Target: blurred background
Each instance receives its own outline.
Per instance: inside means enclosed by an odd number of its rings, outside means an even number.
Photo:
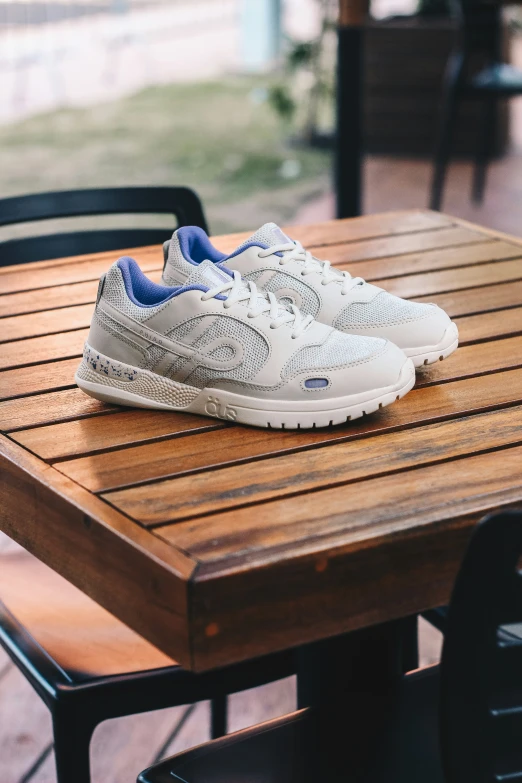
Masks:
[[[334,127],[337,0],[0,0],[0,197],[43,190],[130,184],[183,184],[195,188],[203,200],[213,233],[252,228],[271,218],[282,223],[313,222],[335,216],[332,170],[332,139]],[[427,206],[444,69],[455,39],[457,22],[447,0],[373,0],[366,32],[365,57],[363,212]],[[444,211],[519,235],[522,212],[522,97],[497,105],[495,151],[482,204],[472,204],[469,194],[479,117],[475,104],[461,107],[442,207]],[[506,62],[522,65],[522,13],[515,7],[504,12],[503,46]]]

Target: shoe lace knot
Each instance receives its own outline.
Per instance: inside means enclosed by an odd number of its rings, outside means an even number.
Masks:
[[[270,328],[276,329],[285,324],[292,325],[292,338],[296,339],[309,327],[313,320],[312,315],[303,315],[294,304],[281,304],[272,292],[263,292],[259,290],[254,282],[243,280],[239,272],[234,270],[232,279],[207,291],[201,298],[203,302],[220,295],[228,294],[223,302],[223,308],[230,309],[235,303],[248,302],[248,318],[255,318],[263,313],[267,313],[271,321]]]

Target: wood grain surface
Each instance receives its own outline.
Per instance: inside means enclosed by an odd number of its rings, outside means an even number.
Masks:
[[[413,210],[285,229],[319,256],[396,294],[443,306],[460,327],[461,347],[450,359],[419,371],[415,389],[400,402],[359,421],[328,429],[294,432],[248,428],[201,416],[107,406],[84,395],[74,384],[74,375],[92,312],[98,277],[114,259],[109,253],[0,269],[0,495],[6,512],[0,518],[0,526],[43,561],[171,657],[196,670],[208,669],[419,611],[447,600],[472,525],[483,513],[522,503],[522,241],[434,212]],[[158,281],[163,260],[160,247],[133,252],[147,274]],[[217,246],[228,252],[250,235],[245,233],[215,238]]]

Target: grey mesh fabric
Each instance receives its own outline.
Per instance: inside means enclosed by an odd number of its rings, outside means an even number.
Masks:
[[[175,379],[178,373],[182,371],[191,360],[184,357],[180,356],[175,359],[167,369],[165,373],[164,372],[165,376],[170,378]]]
[[[252,244],[260,243],[268,247],[278,244],[282,244],[291,241],[291,240],[273,221],[265,224],[234,250],[234,256],[240,252],[246,247]]]
[[[168,285],[175,285],[179,284],[181,279],[175,279],[169,275],[169,267],[173,267],[180,270],[183,277],[184,278],[192,273],[194,269],[193,265],[185,259],[181,251],[178,234],[174,233],[170,241],[167,262],[164,269],[163,276],[164,282]]]
[[[407,301],[383,291],[372,300],[366,303],[355,302],[349,305],[338,314],[333,323],[334,327],[344,332],[351,328],[358,329],[368,327],[386,326],[410,322],[429,317],[433,312],[433,308],[424,304]]]
[[[210,318],[207,316],[198,316],[187,320],[166,332],[167,336],[173,339],[183,341],[191,331],[195,329],[206,318]]]
[[[140,307],[130,300],[126,292],[122,274],[118,266],[114,264],[107,273],[103,294],[104,299],[122,312],[138,321],[144,321],[161,311],[165,306],[165,302],[154,307]]]
[[[300,349],[292,356],[283,369],[282,377],[287,378],[298,373],[309,370],[327,370],[345,366],[368,359],[383,350],[386,344],[385,340],[379,338],[361,337],[356,340],[347,335],[333,331],[323,344],[305,346]]]
[[[254,377],[268,359],[270,352],[270,347],[265,337],[251,326],[233,318],[226,316],[216,315],[212,324],[194,343],[194,347],[201,349],[215,339],[228,336],[238,341],[244,347],[244,359],[240,365],[234,369],[222,371],[203,367],[196,368],[184,382],[202,389],[210,380],[218,378],[227,378],[237,380],[248,380]]]
[[[300,307],[303,313],[310,314],[315,318],[320,308],[320,301],[318,296],[313,287],[282,271],[277,273],[263,286],[263,290],[268,291],[277,292],[284,288],[294,290],[300,295],[302,303]]]

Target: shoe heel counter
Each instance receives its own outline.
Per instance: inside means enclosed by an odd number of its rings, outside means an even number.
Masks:
[[[146,349],[139,345],[127,335],[123,334],[124,327],[104,313],[101,306],[103,302],[103,293],[105,285],[105,274],[100,280],[96,302],[87,339],[87,345],[95,351],[113,359],[138,367],[142,366],[147,357]]]

